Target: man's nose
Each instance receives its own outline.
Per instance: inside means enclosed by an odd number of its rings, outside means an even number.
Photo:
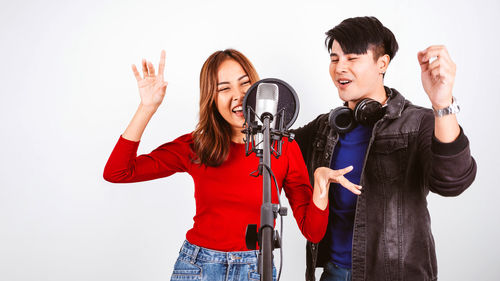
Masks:
[[[345,73],[347,70],[347,64],[346,60],[340,59],[339,60],[337,63],[336,68],[336,72],[339,73]]]

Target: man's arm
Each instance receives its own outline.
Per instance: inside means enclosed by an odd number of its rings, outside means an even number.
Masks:
[[[459,133],[454,141],[446,143],[439,141],[434,131],[435,119],[431,111],[426,111],[421,122],[418,138],[418,145],[420,164],[423,170],[424,182],[425,186],[432,192],[445,196],[457,196],[467,189],[474,181],[477,169],[476,163],[470,153],[469,140],[459,126]]]
[[[449,107],[452,103],[453,98],[452,93],[456,72],[456,65],[452,60],[445,46],[431,46],[424,50],[417,53],[418,60],[421,68],[421,73],[422,85],[430,100],[435,111]],[[459,136],[460,130],[458,122],[455,114],[451,114],[438,117],[436,117],[434,123],[434,134],[438,141],[444,143],[449,143],[454,141]]]

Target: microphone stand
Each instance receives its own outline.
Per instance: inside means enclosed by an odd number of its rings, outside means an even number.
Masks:
[[[260,238],[259,267],[259,271],[261,274],[261,281],[272,281],[273,246],[273,235],[275,214],[273,211],[273,206],[271,200],[271,176],[268,168],[262,169],[263,181],[263,202],[261,208],[260,229],[259,234]],[[271,168],[271,164],[270,125],[273,117],[271,114],[263,115],[263,124],[262,128],[263,134],[263,151],[260,166]]]
[[[256,249],[256,242],[260,247],[258,261],[258,270],[262,281],[273,281],[273,250],[276,248],[281,248],[281,239],[277,231],[274,231],[274,220],[279,213],[282,217],[287,215],[287,208],[276,204],[272,204],[271,154],[278,158],[281,154],[282,142],[282,137],[287,137],[291,142],[295,135],[287,133],[283,127],[284,121],[284,112],[277,113],[281,122],[278,130],[272,130],[270,127],[274,117],[272,114],[264,113],[261,118],[257,116],[254,111],[255,117],[262,121],[262,125],[258,125],[257,121],[251,122],[246,122],[247,128],[242,131],[246,134],[246,154],[247,156],[254,152],[260,158],[258,170],[258,174],[253,176],[263,175],[263,199],[261,207],[260,228],[258,232],[255,224],[251,224],[247,226],[246,235],[246,244],[248,249]],[[258,132],[262,132],[263,136],[262,142],[263,146],[262,150],[256,148],[255,142],[249,140]],[[276,151],[271,145],[271,139],[278,142]],[[248,117],[253,109],[248,108]]]

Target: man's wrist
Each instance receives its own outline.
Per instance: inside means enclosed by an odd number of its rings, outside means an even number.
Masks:
[[[434,113],[435,117],[442,117],[447,115],[454,114],[458,113],[460,110],[460,108],[457,102],[455,97],[452,97],[452,99],[451,104],[450,104],[447,106],[437,106],[433,104],[432,108]]]

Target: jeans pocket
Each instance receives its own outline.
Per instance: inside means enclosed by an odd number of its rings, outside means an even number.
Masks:
[[[249,279],[250,281],[254,280],[259,281],[260,279],[260,274],[256,271],[258,270],[252,270],[254,271],[249,271]],[[273,280],[276,281],[277,279],[277,273],[276,268],[273,264],[273,271],[272,276],[273,274]]]
[[[190,263],[186,261],[179,259],[178,259],[174,267],[173,273],[172,274],[171,281],[184,280],[201,280],[202,273],[202,269],[198,265]]]
[[[260,274],[255,271],[250,271],[249,274],[249,280],[258,280],[256,281],[260,280]]]

